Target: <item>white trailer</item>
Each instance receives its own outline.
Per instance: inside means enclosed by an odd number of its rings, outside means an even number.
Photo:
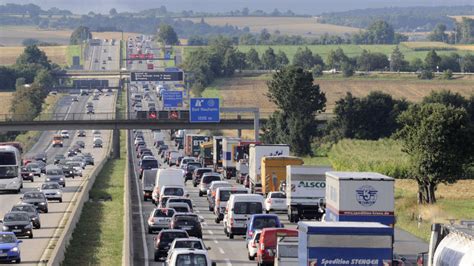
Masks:
[[[289,156],[290,151],[289,149],[289,145],[285,144],[251,144],[249,150],[249,172],[250,188],[253,193],[261,193],[261,158],[265,156]]]
[[[303,219],[313,219],[320,220],[324,213],[324,202],[326,194],[326,172],[334,170],[332,168],[328,167],[293,165],[288,165],[287,168],[285,193],[287,198],[287,202],[288,218],[290,222],[297,222]]]
[[[239,138],[223,138],[222,143],[222,164],[224,173],[224,177],[228,179],[233,178],[231,177],[236,176],[236,162],[234,158],[234,150],[235,146],[239,145],[241,139]]]

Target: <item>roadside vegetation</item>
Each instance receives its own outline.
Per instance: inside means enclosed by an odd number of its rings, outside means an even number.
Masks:
[[[83,55],[81,52],[83,48],[82,49],[81,45],[68,45],[66,51],[66,59],[68,67],[73,65],[73,56],[79,56],[80,60],[80,65],[82,65],[84,64],[84,60]]]

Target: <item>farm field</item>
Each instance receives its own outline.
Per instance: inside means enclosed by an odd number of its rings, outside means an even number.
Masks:
[[[13,92],[0,92],[0,114],[9,114],[10,112],[11,101],[13,100]]]
[[[351,92],[354,96],[359,97],[366,96],[372,91],[378,90],[389,94],[396,98],[405,98],[409,101],[415,102],[419,102],[433,90],[438,91],[446,89],[468,96],[474,94],[474,86],[473,88],[474,77],[468,76],[453,80],[448,81],[444,80],[435,80],[427,81],[418,79],[414,76],[404,75],[375,75],[372,77],[355,77],[348,79],[338,76],[326,75],[321,78],[314,81],[319,84],[327,99],[326,112],[331,113],[334,108],[336,101],[345,96],[346,92]],[[217,79],[209,88],[204,91],[203,96],[208,97],[220,97],[223,106],[236,107],[259,107],[263,117],[275,110],[275,105],[269,101],[265,95],[268,89],[266,83],[272,76],[268,74],[262,75],[247,76],[239,75],[232,78],[221,79]]]
[[[65,46],[52,46],[38,47],[45,52],[48,57],[51,61],[60,65],[67,65],[66,55],[66,51],[68,46],[64,45]],[[0,65],[10,65],[15,63],[17,58],[23,51],[25,47],[19,46],[11,46],[9,47],[0,47]]]
[[[354,33],[359,31],[361,29],[350,27],[328,24],[317,23],[316,18],[304,17],[204,17],[205,22],[211,25],[223,26],[227,24],[239,27],[240,28],[249,27],[250,31],[254,33],[261,32],[263,29],[267,29],[272,35],[277,29],[281,34],[296,35],[300,35],[306,37],[313,37],[323,35],[326,33],[333,35],[335,34],[342,35],[346,33]],[[188,19],[196,23],[200,22],[202,18],[191,18]]]
[[[31,26],[2,26],[2,29],[0,31],[0,46],[21,46],[24,39],[29,38],[33,38],[45,42],[57,43],[60,44],[65,45],[69,44],[69,41],[72,31],[71,29],[53,30],[47,30],[39,29],[35,27]],[[93,38],[108,39],[114,38],[115,39],[121,39],[122,32],[92,32]],[[124,39],[128,36],[133,36],[138,33],[134,33],[124,32]]]
[[[268,47],[270,47],[276,52],[281,51],[285,52],[289,60],[291,61],[299,47],[308,47],[314,54],[318,54],[325,60],[331,50],[335,50],[341,48],[347,56],[352,57],[360,55],[364,49],[373,52],[379,52],[387,55],[387,56],[391,54],[396,45],[363,45],[346,44],[342,45],[273,45],[241,45],[237,46],[237,49],[242,52],[247,52],[253,47],[261,56]],[[399,47],[400,51],[404,54],[406,60],[410,61],[416,58],[424,59],[429,50],[433,49],[437,50],[438,55],[445,54],[449,54],[453,52],[459,53],[461,56],[474,50],[474,45],[452,45],[436,42],[406,42],[400,44]],[[197,48],[198,47],[184,47],[184,57]]]
[[[472,15],[465,15],[461,16],[448,16],[452,18],[453,18],[457,21],[461,21],[463,17],[470,18],[470,19],[474,19],[474,16]]]

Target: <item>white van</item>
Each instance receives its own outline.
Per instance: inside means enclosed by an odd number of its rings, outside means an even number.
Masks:
[[[159,201],[159,195],[162,187],[166,185],[178,186],[185,187],[183,175],[183,170],[174,168],[168,168],[166,169],[158,169],[156,176],[155,185],[155,187],[152,196],[152,200],[154,203]]]
[[[224,221],[224,233],[231,239],[233,239],[234,235],[246,235],[246,229],[247,220],[254,214],[262,214],[264,206],[264,199],[262,195],[256,194],[232,194],[227,203],[223,221]]]
[[[218,187],[216,190],[215,199],[215,203],[214,212],[216,216],[215,222],[218,223],[222,220],[223,220],[225,211],[226,205],[231,195],[236,194],[248,194],[250,190],[242,186],[238,186],[240,187]]]

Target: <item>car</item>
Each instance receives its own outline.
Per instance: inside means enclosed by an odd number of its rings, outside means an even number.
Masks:
[[[61,130],[60,134],[63,139],[65,139],[69,138],[69,131],[67,130]]]
[[[207,250],[195,249],[175,249],[170,255],[167,259],[167,265],[173,266],[188,265],[183,263],[189,262],[193,263],[190,265],[205,265],[214,266],[217,264],[211,260]]]
[[[248,240],[247,246],[248,256],[249,260],[255,260],[255,256],[256,257],[259,244],[260,234],[261,234],[261,230],[256,230],[251,240],[249,242]]]
[[[70,177],[74,178],[75,176],[75,171],[73,166],[69,164],[65,163],[63,164],[60,165],[60,166],[63,171],[64,174],[66,178],[70,178]]]
[[[215,202],[216,192],[218,188],[225,187],[233,187],[231,186],[233,185],[226,181],[214,181],[210,184],[207,195],[207,199],[209,207],[209,211],[214,211]]]
[[[57,95],[58,93],[58,91],[54,90],[52,92],[51,90],[49,94],[52,95]]]
[[[286,211],[288,207],[287,208],[286,199],[286,195],[282,192],[270,192],[264,202],[265,206],[266,213],[268,213],[271,211]]]
[[[184,249],[208,250],[212,249],[210,247],[206,247],[202,239],[200,239],[195,237],[191,237],[189,238],[179,238],[174,240],[171,244],[168,255],[167,261],[171,258],[174,251]]]
[[[99,95],[98,94],[94,94],[93,99],[94,100],[99,100]]]
[[[47,167],[45,175],[45,182],[56,182],[62,186],[64,187],[66,186],[65,177],[64,172],[63,174],[62,168],[60,168],[56,166],[52,167]]]
[[[164,203],[165,205],[163,206],[167,207],[171,206],[171,204],[178,202],[184,203],[188,204],[188,205],[190,212],[193,212],[193,204],[191,199],[187,197],[173,196],[162,196],[164,197],[168,197],[168,199]]]
[[[65,163],[69,169],[72,168],[74,172],[74,176],[78,176],[82,177],[82,173],[83,167],[81,162],[77,161],[68,161]]]
[[[102,139],[98,138],[99,139],[95,139],[93,142],[93,148],[101,148],[103,147],[103,143]]]
[[[67,153],[67,157],[73,157],[77,155],[77,152],[73,149],[69,149]]]
[[[147,230],[149,234],[151,234],[155,231],[159,231],[163,229],[169,229],[170,227],[170,223],[171,219],[175,213],[175,210],[170,208],[156,208],[151,211],[151,212],[147,221]]]
[[[60,135],[54,135],[53,138],[52,143],[52,147],[63,147],[63,137]]]
[[[177,165],[178,163],[178,158],[181,156],[179,152],[177,151],[170,151],[169,156],[167,161],[168,161],[169,166]]]
[[[86,131],[84,130],[78,130],[77,133],[77,137],[86,137]]]
[[[179,185],[165,185],[161,187],[160,194],[159,192],[160,197],[165,196],[176,196],[181,197],[187,195],[188,195],[184,187]]]
[[[31,171],[27,168],[29,167],[21,167],[21,176],[24,182],[26,180],[33,182],[34,182],[34,176],[35,176],[34,172]]]
[[[176,212],[171,219],[170,226],[171,229],[179,229],[184,230],[189,234],[187,235],[197,237],[202,239],[202,228],[201,224],[202,218],[200,218],[197,214],[191,213],[180,213],[175,208]],[[173,203],[173,207],[176,203]]]
[[[76,145],[80,148],[85,148],[85,142],[81,140],[77,140],[79,141],[76,141]]]
[[[154,198],[152,194],[152,202],[157,206],[162,208],[166,208],[167,201],[172,198],[178,197],[176,196],[168,196],[158,197],[160,196]],[[155,194],[158,195],[159,195],[159,192]],[[158,189],[157,187],[156,189]]]
[[[185,171],[185,180],[192,180],[192,175],[193,177],[194,170],[202,167],[201,163],[197,162],[188,162],[183,170]]]
[[[224,224],[224,232],[230,239],[234,239],[234,235],[246,235],[247,231],[247,221],[250,216],[254,214],[261,214],[263,211],[264,199],[262,195],[256,194],[232,194],[226,204],[226,209],[223,220]]]
[[[32,162],[26,165],[27,172],[33,173],[34,176],[36,176],[40,177],[41,175],[41,167],[38,163]]]
[[[87,102],[86,107],[93,107],[94,106],[93,102]]]
[[[53,162],[54,164],[58,164],[65,160],[67,158],[62,154],[59,154],[55,155]]]
[[[76,96],[72,97],[72,102],[78,102],[78,98],[79,97]]]
[[[11,210],[13,212],[25,212],[29,215],[31,222],[33,225],[34,229],[40,229],[41,227],[41,223],[39,214],[37,210],[34,205],[30,204],[17,204],[13,206]]]
[[[168,145],[164,144],[160,145],[159,144],[158,150],[158,154],[159,154],[161,155],[165,150],[169,150],[167,149],[169,148]]]
[[[37,160],[39,161],[34,161],[33,163],[37,164],[40,169],[40,173],[44,173],[46,172],[46,168],[47,164],[43,161],[41,160]]]
[[[14,262],[18,264],[21,263],[21,255],[20,251],[19,244],[22,243],[22,240],[18,240],[13,232],[4,232],[0,231],[0,263],[9,262]]]
[[[189,236],[186,231],[182,230],[165,229],[160,232],[154,239],[154,261],[160,261],[162,258],[167,257],[170,246],[174,239],[179,238],[189,238]]]
[[[211,182],[216,181],[221,181],[222,179],[222,175],[216,172],[210,172],[208,173],[204,173],[202,176],[201,181],[199,187],[199,197],[204,196],[202,195],[207,194],[207,190],[209,189]]]
[[[176,213],[190,213],[191,211],[188,204],[183,202],[175,202],[173,203],[167,203],[167,207],[169,208],[173,208],[174,209]]]
[[[86,165],[92,165],[93,167],[94,163],[94,159],[93,156],[89,153],[85,153],[84,155],[83,153],[86,163]]]
[[[47,161],[47,156],[45,152],[40,152],[42,153],[39,153],[34,156],[34,160],[39,161],[43,161],[45,164]]]
[[[39,189],[40,192],[44,193],[44,194],[48,200],[58,200],[61,204],[62,200],[62,191],[61,186],[59,183],[55,182],[45,182],[47,183],[43,183]]]
[[[48,213],[48,204],[46,196],[41,192],[37,191],[29,191],[22,194],[24,195],[19,198],[21,199],[21,203],[31,204],[35,206],[38,210],[44,213]]]
[[[17,236],[28,236],[29,238],[33,238],[33,226],[30,217],[27,212],[20,212],[14,211],[16,212],[9,212],[4,215],[3,221],[3,226],[2,231],[13,232]]]
[[[265,228],[282,228],[283,226],[278,216],[274,214],[254,214],[247,220],[246,239],[247,243],[252,239],[253,235],[255,232],[255,230],[261,230]]]

